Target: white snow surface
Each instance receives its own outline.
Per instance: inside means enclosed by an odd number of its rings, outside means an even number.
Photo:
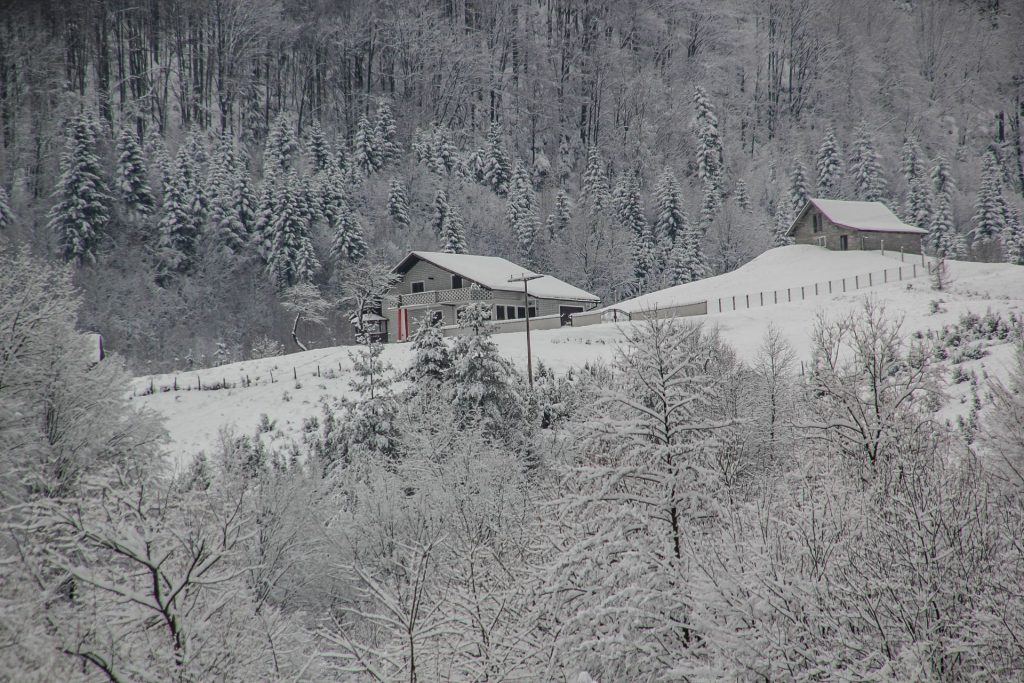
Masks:
[[[809,287],[813,291],[813,284],[849,278],[911,265],[916,262],[923,274],[920,256],[906,255],[902,262],[898,252],[852,251],[840,252],[809,245],[792,245],[769,250],[732,272],[668,288],[605,307],[633,313],[731,297],[789,288]]]
[[[521,292],[523,288],[522,282],[509,282],[509,277],[532,276],[536,273],[502,258],[474,255],[439,252],[413,251],[411,254],[492,290]],[[598,302],[600,298],[550,275],[542,275],[538,278],[529,281],[529,291],[532,296],[551,299],[565,299]]]
[[[304,418],[320,415],[322,399],[349,395],[350,353],[355,347],[333,347],[192,371],[139,377],[132,382],[135,395],[155,388],[153,395],[135,396],[133,400],[163,416],[171,441],[169,449],[179,468],[201,450],[210,451],[222,426],[232,428],[238,433],[253,434],[263,413],[276,423],[276,429],[267,437],[285,439],[299,436]],[[984,314],[987,310],[1024,315],[1024,266],[949,261],[953,284],[944,292],[932,291],[926,278],[888,284],[856,292],[821,296],[794,302],[691,318],[717,328],[725,341],[734,347],[742,361],[755,359],[768,325],[773,322],[791,344],[801,360],[810,359],[810,333],[819,313],[836,320],[853,315],[868,295],[883,303],[891,314],[902,318],[905,335],[953,324],[966,312]],[[704,281],[711,292],[751,282],[761,288],[869,271],[891,264],[890,258],[866,252],[824,252],[815,247],[785,247],[770,251],[733,273]],[[613,361],[624,327],[644,323],[610,323],[532,332],[533,360],[560,372],[589,363]],[[1014,359],[1010,344],[993,344],[984,358],[962,364],[965,370],[1005,377]],[[493,336],[501,352],[525,371],[526,359],[525,338],[521,332]],[[967,413],[967,382],[946,387],[951,398],[943,418]],[[411,344],[387,344],[383,356],[401,374],[411,361]],[[196,391],[197,379],[207,388],[222,381],[236,386],[225,389]],[[939,313],[930,313],[930,301],[942,301]],[[171,390],[176,379],[179,391]],[[247,377],[251,386],[241,386]]]
[[[810,198],[809,203],[814,205],[834,224],[862,231],[927,234],[927,230],[904,223],[884,204],[880,202],[850,201],[815,198]]]

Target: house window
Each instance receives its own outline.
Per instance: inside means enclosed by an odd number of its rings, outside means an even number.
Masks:
[[[525,318],[526,316],[526,311],[525,307],[517,307],[517,318]]]
[[[505,307],[500,305],[495,307],[496,319],[499,320],[506,320],[505,311]]]
[[[536,306],[530,306],[529,309],[529,317],[533,318],[537,316]]]
[[[459,289],[463,288],[463,279],[461,275],[457,275],[453,274],[451,277],[451,289]]]
[[[813,232],[817,233],[822,232],[822,217],[818,212],[813,215]]]
[[[826,243],[826,237],[822,236],[816,238],[816,245],[824,248],[827,246]]]
[[[416,282],[411,282],[411,292],[415,294],[416,293],[420,293],[424,292],[424,281],[420,281]]]

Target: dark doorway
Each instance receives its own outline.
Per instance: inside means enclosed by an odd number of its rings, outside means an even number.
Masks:
[[[575,306],[563,306],[559,305],[559,310],[561,321],[560,325],[564,326],[569,325],[571,321],[570,316],[574,313],[580,313],[584,311],[583,307]]]
[[[840,238],[840,250],[844,251],[848,250],[848,236],[842,235]]]

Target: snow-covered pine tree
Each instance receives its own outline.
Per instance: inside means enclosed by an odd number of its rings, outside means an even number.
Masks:
[[[952,171],[948,162],[943,156],[939,155],[936,159],[930,175],[932,185],[932,189],[936,196],[942,194],[946,194],[951,197],[956,188],[955,180],[952,175]]]
[[[460,212],[455,204],[451,204],[445,218],[441,236],[442,250],[447,253],[459,254],[463,254],[467,253],[467,248],[464,222]]]
[[[335,165],[330,148],[320,124],[316,119],[310,124],[309,136],[307,147],[311,168],[314,173],[324,172],[333,169]]]
[[[425,132],[417,126],[413,132],[410,148],[414,155],[417,163],[421,163],[428,162],[431,157],[431,139],[434,131]]]
[[[199,218],[194,214],[193,193],[195,182],[190,178],[193,167],[186,148],[182,146],[176,156],[174,174],[165,190],[159,225],[159,234],[160,260],[164,267],[173,270],[184,272],[190,269],[196,252],[200,226]]]
[[[264,151],[264,176],[284,173],[291,169],[299,153],[299,147],[294,135],[290,118],[283,110],[276,117],[267,136]]]
[[[434,325],[424,318],[423,323],[418,326],[412,337],[413,358],[406,375],[410,384],[410,392],[417,393],[425,387],[439,388],[447,379],[452,365],[451,355],[438,322]]]
[[[1002,191],[1002,172],[995,151],[989,149],[983,159],[982,179],[977,192],[975,203],[974,227],[971,235],[976,242],[987,243],[999,238],[1003,233],[1006,223],[1007,206]]]
[[[929,227],[929,234],[927,238],[929,244],[936,255],[952,258],[960,258],[963,254],[964,247],[962,237],[956,232],[953,222],[949,194],[941,193],[936,196],[936,203]]]
[[[451,138],[451,131],[447,127],[438,125],[434,128],[428,149],[428,168],[438,174],[450,175],[457,168],[457,150]]]
[[[571,210],[569,197],[563,188],[559,190],[555,198],[555,205],[553,213],[548,216],[547,226],[549,239],[554,239],[559,236],[565,234],[569,226],[571,218]]]
[[[392,220],[398,225],[402,227],[409,227],[411,223],[409,204],[406,189],[400,178],[394,177],[389,181],[389,189],[387,203],[388,213]]]
[[[15,220],[15,216],[11,208],[8,195],[5,189],[0,186],[0,231],[4,231],[12,226]]]
[[[506,214],[510,229],[516,240],[519,256],[527,261],[531,259],[535,240],[539,231],[539,220],[537,216],[536,199],[530,175],[523,163],[517,163],[510,182],[507,197]]]
[[[436,236],[440,238],[442,234],[449,215],[450,209],[447,192],[443,187],[439,187],[435,195],[431,223],[431,227]]]
[[[866,121],[862,121],[858,126],[855,132],[855,138],[851,148],[851,155],[849,163],[850,173],[853,177],[855,198],[865,201],[885,201],[886,195],[886,183],[880,163]]]
[[[645,222],[639,234],[632,234],[630,245],[634,276],[641,292],[648,291],[650,285],[656,278],[660,269],[660,255],[659,246],[655,240],[649,224]]]
[[[238,176],[245,173],[235,154],[233,142],[229,135],[223,135],[211,161],[208,188],[210,200],[209,225],[217,241],[234,253],[239,253],[245,249],[249,239],[249,225],[240,213],[240,207],[236,202],[236,185],[244,180]]]
[[[724,167],[723,146],[717,118],[707,94],[701,87],[696,86],[694,96],[694,104],[696,112],[697,162],[697,172],[703,186],[704,198],[702,209],[702,221],[705,231],[721,207],[723,191]]]
[[[640,190],[640,181],[638,173],[630,173],[624,177],[617,188],[617,202],[616,211],[619,224],[630,235],[636,237],[642,236],[645,230],[649,230],[648,223],[644,214]]]
[[[260,189],[255,220],[252,231],[253,241],[257,252],[264,262],[268,261],[269,250],[272,238],[272,224],[277,212],[276,201],[278,190],[277,186],[284,180],[281,176],[271,174],[264,176]]]
[[[96,135],[97,125],[91,114],[83,113],[71,119],[66,134],[65,149],[61,159],[61,175],[54,192],[57,202],[51,210],[49,228],[56,234],[61,254],[65,261],[73,262],[77,265],[95,261],[95,251],[105,232],[109,219],[110,196],[103,178],[96,150]]]
[[[355,352],[349,352],[353,370],[349,384],[358,399],[346,402],[348,409],[348,433],[350,446],[362,449],[390,461],[397,460],[401,455],[401,435],[397,425],[399,406],[393,390],[393,367],[382,358],[383,344],[372,342]]]
[[[688,229],[688,220],[683,205],[681,192],[677,178],[670,168],[665,167],[655,191],[655,198],[657,215],[654,232],[661,240],[666,240],[669,245],[674,245],[678,237]]]
[[[736,183],[734,198],[737,205],[741,211],[748,214],[752,212],[752,210],[749,192],[746,182],[742,179],[738,179]]]
[[[793,220],[789,213],[782,208],[781,202],[776,211],[775,219],[772,225],[770,242],[772,247],[787,246],[793,244],[792,238],[788,236],[788,231],[792,224]]]
[[[401,146],[398,140],[397,128],[391,105],[388,100],[381,100],[378,105],[374,136],[375,134],[375,148],[380,161],[381,168],[399,159],[402,152]]]
[[[512,164],[503,146],[501,125],[496,121],[492,121],[488,133],[486,143],[481,154],[479,174],[480,182],[500,196],[505,196],[512,173]]]
[[[519,401],[514,382],[514,371],[510,363],[501,356],[492,338],[492,328],[490,323],[491,307],[487,302],[467,304],[459,314],[459,324],[466,332],[455,338],[451,353],[452,365],[450,373],[453,406],[463,425],[479,424],[489,436],[506,436],[510,425],[518,425],[517,418],[521,413]]]
[[[327,196],[325,203],[325,215],[332,238],[332,255],[338,261],[356,262],[364,258],[368,250],[361,225],[349,202],[340,190],[335,190]]]
[[[1019,210],[1008,208],[1003,232],[1001,237],[1005,262],[1017,265],[1024,265],[1024,224]]]
[[[156,203],[148,181],[148,173],[144,162],[142,150],[137,137],[130,128],[124,128],[119,135],[117,144],[118,158],[118,186],[122,200],[131,214],[138,217],[148,216],[153,213]]]
[[[364,115],[359,118],[353,138],[353,165],[365,176],[371,175],[380,169],[383,165],[382,156],[377,148],[376,131],[367,117]]]
[[[818,196],[825,198],[836,198],[839,193],[842,169],[841,153],[834,129],[831,125],[826,132],[816,157],[817,183]]]
[[[597,146],[591,146],[588,151],[588,162],[583,176],[581,198],[582,202],[586,205],[591,216],[595,217],[610,208],[612,204],[611,196],[612,194],[605,162]]]
[[[928,190],[928,182],[926,178],[921,177],[914,179],[909,187],[904,213],[909,224],[916,226],[928,226],[931,222],[932,198]]]
[[[909,188],[915,180],[924,179],[926,170],[925,163],[919,142],[915,136],[908,136],[901,150],[901,172]]]
[[[160,193],[161,197],[166,192],[172,181],[174,174],[174,164],[163,138],[158,135],[151,135],[147,145],[149,152],[149,156],[153,163],[153,165],[158,172],[160,183]]]
[[[666,257],[665,273],[670,284],[674,286],[692,281],[692,276],[689,259],[690,255],[690,248],[687,235],[680,235],[671,247]]]
[[[272,283],[280,290],[302,282],[308,282],[319,267],[309,235],[309,228],[302,207],[300,180],[294,170],[288,172],[287,176],[276,180],[273,189],[273,213],[263,239],[267,271]]]
[[[798,158],[791,171],[789,179],[789,203],[790,213],[796,217],[810,199],[807,176],[803,163]]]

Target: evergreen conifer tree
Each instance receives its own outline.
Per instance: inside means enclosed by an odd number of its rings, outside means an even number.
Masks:
[[[935,195],[946,194],[951,197],[956,188],[955,180],[952,175],[952,171],[948,162],[944,157],[940,155],[936,159],[935,164],[931,172],[932,189]]]
[[[611,204],[611,191],[605,163],[597,146],[592,146],[588,151],[588,162],[583,176],[582,193],[582,200],[589,210],[591,216],[597,216],[609,208]]]
[[[273,213],[264,236],[267,270],[272,283],[280,290],[310,280],[319,266],[310,238],[308,224],[303,212],[300,182],[295,171],[289,171],[288,175],[274,183]]]
[[[453,204],[449,206],[442,230],[441,238],[442,246],[442,251],[455,254],[463,254],[467,253],[467,247],[465,235],[465,227],[461,214],[456,206]]]
[[[294,136],[290,118],[283,110],[275,119],[267,136],[264,152],[264,176],[273,175],[286,172],[291,169],[299,152],[299,148]]]
[[[380,161],[379,167],[383,167],[397,160],[401,154],[401,146],[398,141],[397,128],[390,103],[386,100],[382,100],[378,105],[377,112],[377,117],[374,134],[375,138],[375,148]]]
[[[565,234],[569,226],[571,218],[571,211],[568,194],[561,188],[556,195],[555,200],[555,208],[553,213],[549,215],[547,226],[550,239],[555,239],[557,236]]]
[[[696,112],[697,160],[698,176],[702,182],[704,197],[701,214],[703,227],[705,231],[721,207],[722,203],[724,168],[723,146],[717,118],[706,92],[699,86],[695,88],[694,101]]]
[[[856,131],[855,138],[852,146],[849,167],[854,183],[854,194],[856,198],[865,201],[885,201],[886,184],[880,163],[871,138],[866,122],[861,122]]]
[[[96,149],[96,123],[90,114],[80,114],[71,120],[66,135],[65,149],[61,159],[61,175],[54,193],[57,201],[50,213],[49,228],[56,234],[63,259],[78,264],[95,261],[95,251],[107,227],[111,200],[102,175]]]
[[[788,235],[788,231],[793,221],[791,216],[779,206],[776,213],[775,219],[772,225],[771,240],[771,247],[777,247],[793,244],[793,240]]]
[[[936,196],[936,203],[929,227],[928,242],[936,255],[951,258],[960,258],[963,254],[963,241],[960,235],[956,232],[953,222],[949,194],[941,193]]]
[[[501,125],[495,121],[492,121],[488,134],[486,143],[481,155],[481,167],[479,171],[480,182],[500,196],[505,196],[512,173],[512,164],[503,146]]]
[[[838,141],[835,134],[834,128],[830,126],[826,132],[816,158],[817,182],[817,188],[818,196],[825,198],[836,198],[839,193],[842,168],[841,155]]]
[[[929,192],[927,179],[920,177],[914,179],[909,188],[904,214],[911,225],[923,227],[931,224],[932,199]]]
[[[737,205],[741,211],[748,214],[752,211],[748,188],[746,182],[742,179],[738,179],[736,183],[735,196],[735,200]]]
[[[407,374],[410,384],[410,392],[417,393],[425,387],[439,388],[447,379],[452,364],[450,351],[444,339],[439,323],[432,324],[425,320],[416,330],[412,337],[413,358]]]
[[[346,402],[349,410],[348,433],[350,446],[364,449],[389,461],[397,460],[402,454],[401,434],[397,426],[399,406],[393,390],[393,367],[382,358],[384,348],[382,344],[374,342],[366,345],[358,351],[350,354],[353,370],[350,386],[359,399]]]
[[[790,213],[794,216],[798,215],[810,198],[806,173],[803,163],[798,159],[795,163],[790,173],[789,194],[789,201]]]
[[[1006,226],[1007,207],[1002,192],[1001,170],[998,159],[994,151],[988,150],[983,160],[983,169],[981,183],[977,192],[975,204],[974,227],[972,233],[974,240],[981,242],[988,242],[1001,236]]]
[[[383,165],[383,161],[377,146],[376,131],[364,114],[359,119],[353,139],[353,165],[365,176],[371,175],[380,169]]]
[[[248,184],[248,175],[242,163],[236,156],[233,141],[226,134],[222,138],[211,164],[209,185],[210,205],[210,226],[217,240],[234,253],[241,253],[248,243],[255,212],[251,188]]]
[[[428,159],[428,168],[438,174],[450,175],[457,168],[457,150],[452,142],[450,129],[443,126],[435,126],[427,149]]]
[[[915,181],[919,179],[923,179],[925,175],[925,163],[919,143],[915,136],[908,136],[903,146],[901,153],[901,171],[908,186],[912,186]]]
[[[528,260],[533,252],[533,247],[539,228],[537,214],[535,194],[529,174],[524,165],[519,162],[514,170],[507,194],[506,214],[511,232],[516,238],[519,254],[523,258]]]
[[[335,167],[330,148],[319,122],[314,120],[310,127],[308,146],[308,150],[311,166],[314,173],[327,172]]]
[[[657,243],[652,233],[650,226],[645,221],[640,233],[631,235],[631,253],[633,265],[634,276],[641,290],[645,292],[658,273],[659,267],[659,252]]]
[[[450,209],[447,193],[444,188],[439,187],[435,195],[431,225],[436,236],[441,237],[446,223]]]
[[[2,186],[0,189],[0,232],[10,228],[15,220],[15,216],[11,208],[9,198],[7,193]]]
[[[389,215],[396,224],[402,227],[409,227],[411,223],[410,213],[408,199],[405,187],[399,178],[394,177],[390,180],[387,204]]]
[[[135,133],[126,127],[120,134],[117,142],[119,187],[121,198],[130,212],[136,216],[147,216],[152,214],[156,203],[149,185],[141,147]]]
[[[688,229],[688,220],[683,206],[681,193],[678,181],[670,168],[666,167],[663,172],[655,191],[657,212],[654,234],[663,240],[667,240],[669,245],[674,245],[678,237]]]
[[[195,214],[192,200],[194,183],[191,179],[192,164],[184,145],[176,157],[174,174],[170,181],[170,185],[165,191],[159,228],[159,245],[161,253],[161,261],[164,267],[181,272],[190,270],[196,252],[200,225],[198,218]]]
[[[1017,265],[1024,265],[1024,225],[1022,221],[1020,211],[1008,209],[1002,237],[1004,258],[1005,262]]]
[[[468,333],[456,337],[451,351],[452,366],[450,374],[452,391],[452,403],[456,414],[463,419],[464,425],[478,423],[492,437],[506,434],[506,425],[515,423],[521,411],[513,380],[514,374],[511,364],[500,355],[491,335],[490,314],[490,305],[485,303],[474,303],[466,306],[460,314],[459,323]]]
[[[336,260],[346,260],[352,262],[356,262],[364,258],[368,250],[362,228],[355,213],[347,200],[340,191],[334,191],[326,200],[325,214],[328,222],[328,226],[333,236],[332,243],[332,254]]]
[[[643,209],[640,193],[640,182],[638,174],[632,173],[625,176],[619,186],[617,208],[617,216],[619,224],[633,237],[641,237],[645,231],[650,231]]]

